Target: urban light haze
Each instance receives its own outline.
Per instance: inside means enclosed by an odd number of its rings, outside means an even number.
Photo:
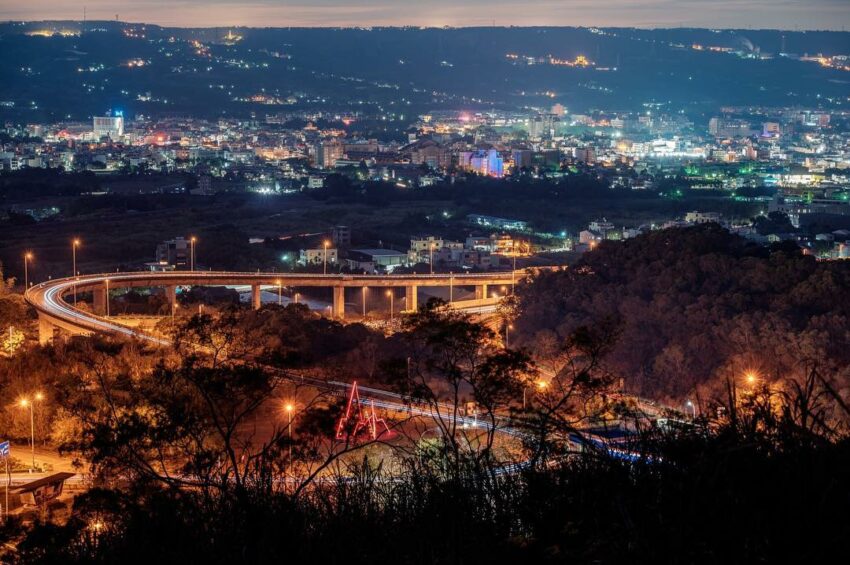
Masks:
[[[460,2],[451,0],[374,0],[366,2],[354,2],[343,0],[266,0],[184,0],[173,2],[166,0],[88,0],[84,2],[68,0],[1,0],[0,13],[5,20],[82,20],[84,7],[90,20],[111,20],[117,17],[123,21],[186,27],[241,26],[273,27],[284,26],[491,26],[573,26],[750,28],[843,30],[850,25],[850,7],[847,0],[652,0],[643,2],[632,0],[469,0]]]

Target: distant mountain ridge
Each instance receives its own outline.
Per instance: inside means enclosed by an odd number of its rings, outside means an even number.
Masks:
[[[96,21],[82,22],[24,22],[0,24],[0,77],[0,118],[30,121],[81,119],[120,107],[127,115],[177,113],[205,116],[257,116],[295,109],[354,110],[401,119],[413,113],[438,109],[487,109],[526,110],[561,103],[571,111],[653,109],[701,114],[715,112],[722,106],[799,106],[841,109],[847,107],[850,72],[821,65],[813,56],[850,55],[850,33],[740,30],[530,27],[526,28],[221,28],[192,29]]]

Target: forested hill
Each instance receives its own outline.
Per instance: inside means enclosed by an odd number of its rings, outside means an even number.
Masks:
[[[312,29],[294,28],[184,29],[111,22],[0,22],[0,117],[33,123],[42,120],[83,120],[111,109],[124,111],[124,116],[146,115],[247,116],[310,109],[358,112],[407,123],[419,112],[446,109],[502,109],[526,111],[530,107],[548,108],[559,102],[574,112],[661,109],[666,112],[683,110],[703,124],[723,106],[797,106],[841,109],[846,105],[847,72],[800,59],[804,54],[846,55],[850,34],[839,32],[810,32],[688,29],[660,30],[574,28],[428,28]]]
[[[850,262],[818,262],[792,246],[759,247],[713,224],[699,227],[658,231],[622,242],[606,242],[587,254],[569,271],[542,274],[534,283],[518,289],[520,316],[517,322],[517,343],[547,355],[577,327],[607,325],[615,326],[618,337],[608,358],[610,368],[623,377],[627,387],[649,397],[681,399],[696,392],[707,394],[719,391],[728,378],[738,378],[752,370],[768,381],[801,374],[813,364],[829,364],[846,373],[850,355]],[[850,382],[845,373],[840,382]]]

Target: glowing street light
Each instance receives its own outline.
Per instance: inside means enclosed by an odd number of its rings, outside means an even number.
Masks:
[[[28,271],[29,263],[33,258],[33,254],[29,251],[24,254],[24,264],[25,286],[25,290],[29,287],[28,281]]]
[[[295,406],[291,403],[287,403],[285,406],[285,410],[288,416],[288,427],[289,445],[288,462],[290,474],[291,474],[292,464],[292,414]]]
[[[362,313],[364,319],[366,316],[366,301],[367,287],[363,286],[365,287],[362,287]]]
[[[196,236],[190,236],[190,271],[195,271],[195,248],[197,240]]]
[[[434,275],[433,260],[433,255],[436,244],[432,242],[429,247],[429,253],[430,251],[429,258],[430,270],[430,274]]]
[[[385,295],[389,298],[390,302],[390,321],[392,322],[394,319],[394,294],[392,290],[387,290]]]
[[[72,240],[72,277],[76,278],[78,276],[76,262],[76,249],[81,245],[80,239],[76,238]],[[73,290],[73,302],[75,306],[77,301],[76,285],[74,283]]]
[[[105,280],[105,310],[107,319],[110,315],[110,311],[109,288],[109,280],[107,277]]]
[[[538,392],[538,393],[542,393],[548,386],[548,382],[541,380],[539,380],[534,383]],[[522,402],[523,410],[525,410],[527,405],[527,391],[528,387],[523,385],[523,398]]]
[[[282,282],[279,278],[276,282],[276,283],[278,287],[278,306],[282,306]]]
[[[692,420],[695,420],[696,416],[696,408],[693,402],[689,399],[686,402],[686,406],[690,408],[692,411]]]
[[[32,465],[32,469],[35,469],[34,440],[34,403],[42,401],[44,397],[41,392],[37,392],[31,400],[25,397],[20,399],[18,403],[21,408],[29,408],[31,425],[31,445]]]
[[[324,252],[323,257],[323,264],[324,262],[323,270],[323,274],[327,276],[327,269],[328,251],[329,243],[326,239],[323,243]]]
[[[744,375],[746,383],[751,386],[755,384],[756,383],[758,379],[758,374],[753,371],[749,371]]]

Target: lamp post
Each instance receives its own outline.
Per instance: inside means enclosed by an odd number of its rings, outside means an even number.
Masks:
[[[390,321],[392,322],[394,319],[394,294],[392,290],[387,290],[386,294],[388,297],[390,301]]]
[[[453,302],[453,273],[450,273],[450,288],[449,286],[450,294],[450,304],[454,303]]]
[[[290,475],[292,470],[292,414],[294,407],[291,403],[286,403],[285,409],[288,415],[288,433],[289,439],[288,460],[288,464]]]
[[[80,244],[80,239],[76,238],[72,240],[72,270],[73,268],[72,276],[76,279],[77,275],[76,258],[76,251]],[[74,283],[73,290],[73,302],[75,306],[77,301],[76,285]]]
[[[429,253],[430,251],[429,258],[430,270],[430,274],[434,275],[433,260],[433,255],[435,247],[435,243],[432,242],[429,247]]]
[[[25,292],[28,287],[28,270],[29,262],[33,259],[33,254],[30,252],[26,252],[24,255],[24,264],[25,286]]]
[[[689,399],[686,401],[686,405],[692,410],[692,420],[695,420],[696,416],[696,408],[693,402]]]
[[[537,387],[538,392],[542,392],[548,387],[549,383],[543,380],[539,380],[535,382],[536,389]],[[527,386],[523,386],[523,410],[527,409],[526,408],[526,398]]]
[[[323,257],[323,264],[324,262],[323,270],[323,274],[327,276],[327,266],[328,252],[329,242],[324,240],[323,245],[324,250]]]
[[[278,306],[282,306],[282,282],[279,278],[276,282],[278,287]]]
[[[19,401],[19,405],[24,408],[29,408],[31,428],[31,444],[32,466],[33,471],[35,468],[34,441],[34,401],[40,401],[44,398],[40,392],[35,394],[34,400],[23,398]]]
[[[109,278],[105,279],[105,305],[106,317],[108,318],[110,315],[110,311],[109,288]]]
[[[198,239],[193,235],[190,239],[190,271],[195,271],[195,246]]]
[[[363,286],[365,287],[362,287],[362,313],[364,320],[366,316],[366,301],[367,287]]]

